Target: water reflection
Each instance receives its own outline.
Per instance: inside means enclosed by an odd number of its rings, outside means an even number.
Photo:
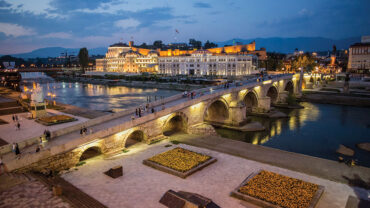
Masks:
[[[355,154],[354,158],[357,159],[359,164],[365,166],[370,166],[370,153],[355,148],[357,143],[366,142],[370,142],[370,130],[367,126],[370,122],[370,108],[363,108],[346,106],[306,103],[301,104],[306,108],[302,109],[289,110],[279,109],[291,117],[280,119],[272,120],[264,118],[252,117],[251,120],[259,122],[265,126],[266,130],[259,132],[241,132],[218,128],[216,130],[221,136],[232,139],[244,141],[249,143],[256,144],[309,155],[335,160],[340,156],[335,152],[341,143],[355,150]]]
[[[43,88],[44,96],[49,99],[52,99],[46,96],[50,93],[57,95],[54,99],[58,102],[64,103],[90,109],[106,111],[118,111],[145,104],[148,98],[154,101],[155,98],[160,99],[160,97],[168,97],[179,93],[179,91],[169,90],[163,90],[152,88],[136,88],[120,86],[110,86],[91,84],[87,84],[76,82],[72,83],[60,82],[56,82],[48,77],[42,73],[35,73],[40,76],[38,77],[34,74],[27,73],[25,76],[26,78],[24,84],[27,86],[32,86],[33,81],[39,83]],[[46,76],[48,79],[42,79]]]

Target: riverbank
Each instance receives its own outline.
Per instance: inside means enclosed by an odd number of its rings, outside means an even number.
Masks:
[[[333,92],[311,91],[305,91],[302,93],[302,97],[298,99],[299,101],[306,102],[320,103],[327,104],[345,105],[352,106],[366,107],[370,107],[370,95],[368,94],[349,94]]]
[[[171,136],[171,140],[176,140],[182,143],[194,146],[208,149],[260,162],[299,172],[342,183],[352,186],[356,186],[369,189],[369,186],[367,181],[370,177],[370,168],[359,166],[350,167],[342,163],[330,160],[310,156],[297,153],[289,152],[273,148],[257,145],[247,143],[224,138],[217,136],[201,136],[182,134]]]
[[[100,79],[83,77],[61,76],[57,76],[53,78],[57,81],[66,82],[78,82],[90,84],[96,84],[112,86],[124,86],[128,87],[149,88],[165,89],[169,90],[188,91],[189,91],[207,87],[206,85],[187,84],[175,83],[165,83],[150,81],[130,81],[122,80]]]

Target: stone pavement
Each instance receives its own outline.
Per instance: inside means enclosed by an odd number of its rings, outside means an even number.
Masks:
[[[366,186],[365,188],[370,188],[370,168],[359,166],[349,167],[343,163],[316,157],[281,150],[248,143],[224,138],[217,136],[207,136],[207,137],[182,134],[177,134],[171,138],[184,143],[190,145],[204,148],[252,160],[296,171],[334,181],[351,185],[352,186]],[[361,180],[363,184],[359,183]],[[370,189],[368,193],[370,196]]]
[[[33,181],[24,182],[4,191],[0,192],[0,208],[33,208],[67,208],[72,207],[66,202],[65,202],[60,198],[53,195],[52,193],[45,185],[38,181],[33,180]]]
[[[1,138],[9,143],[18,142],[24,141],[24,140],[36,137],[43,135],[44,130],[47,129],[50,131],[53,131],[87,121],[88,119],[64,113],[54,110],[48,109],[47,112],[54,115],[58,115],[62,114],[71,116],[79,120],[76,121],[65,123],[49,126],[45,126],[32,120],[27,119],[28,113],[21,113],[17,114],[21,126],[20,130],[16,130],[15,124],[12,119],[12,115],[6,115],[0,116],[0,120],[1,119],[9,123],[7,124],[0,125],[0,138]]]
[[[88,160],[86,164],[75,168],[79,169],[62,175],[62,177],[86,193],[98,200],[105,205],[112,208],[118,207],[133,208],[155,208],[166,207],[159,203],[160,198],[167,190],[195,192],[211,199],[217,204],[222,207],[229,208],[257,207],[229,196],[230,192],[240,184],[249,174],[260,169],[264,169],[288,176],[304,180],[313,183],[325,186],[325,191],[316,207],[319,208],[338,208],[345,207],[347,198],[357,194],[350,186],[297,172],[258,162],[210,150],[182,144],[178,145],[179,146],[217,158],[217,162],[208,166],[185,179],[180,178],[152,168],[142,164],[142,161],[154,155],[171,149],[177,146],[177,144],[167,148],[164,145],[171,144],[166,140],[149,146],[145,144],[137,144],[133,146],[128,153],[124,153],[113,158],[108,158],[98,157]],[[117,165],[122,165],[124,176],[114,179],[102,173]]]

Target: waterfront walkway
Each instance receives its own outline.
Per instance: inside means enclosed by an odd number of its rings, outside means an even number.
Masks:
[[[351,186],[361,187],[366,189],[370,189],[370,168],[359,166],[354,166],[350,167],[342,163],[330,160],[315,157],[292,152],[289,152],[281,150],[243,142],[224,138],[217,136],[198,136],[186,134],[178,134],[170,138],[185,144],[208,149],[256,161],[307,174],[330,180],[347,184]]]

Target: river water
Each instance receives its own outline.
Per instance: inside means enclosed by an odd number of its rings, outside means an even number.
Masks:
[[[346,160],[353,159],[357,160],[359,165],[370,167],[370,153],[357,148],[356,144],[363,142],[370,142],[370,108],[337,105],[309,103],[305,102],[300,104],[304,106],[304,109],[293,109],[295,110],[277,109],[288,114],[290,118],[277,119],[273,120],[259,117],[252,117],[252,121],[257,121],[263,124],[267,130],[260,132],[253,132],[245,133],[224,129],[215,129],[221,136],[232,139],[279,149],[333,160],[337,160],[339,155],[336,151],[340,144],[342,144],[356,151],[354,157],[344,157]]]
[[[363,142],[370,142],[370,108],[365,108],[349,106],[307,103],[301,103],[305,109],[296,109],[292,110],[278,109],[286,113],[291,117],[287,118],[273,120],[264,118],[252,117],[252,120],[260,122],[265,126],[267,130],[260,132],[255,132],[245,133],[224,129],[216,129],[219,135],[228,138],[279,149],[333,160],[337,160],[339,155],[335,150],[342,144],[355,150],[355,157],[343,157],[347,160],[352,158],[357,160],[359,165],[370,167],[370,153],[357,148],[356,144]],[[119,111],[128,108],[145,104],[148,96],[160,98],[160,96],[167,97],[179,93],[179,91],[170,90],[135,88],[120,86],[111,86],[77,83],[56,82],[42,73],[23,73],[22,77],[28,80],[27,86],[34,80],[40,83],[44,90],[44,93],[50,92],[56,94],[56,101],[85,108],[104,111],[111,110]]]
[[[103,111],[121,111],[136,106],[145,105],[148,99],[154,100],[163,97],[168,97],[182,92],[179,91],[158,89],[153,86],[153,88],[136,88],[121,86],[110,86],[95,84],[90,84],[75,82],[71,83],[65,82],[55,82],[51,77],[39,72],[32,72],[28,73],[22,73],[22,79],[28,87],[32,87],[32,82],[37,82],[42,86],[45,99],[54,99],[59,102],[84,108]],[[48,93],[56,94],[55,98],[51,98]]]

